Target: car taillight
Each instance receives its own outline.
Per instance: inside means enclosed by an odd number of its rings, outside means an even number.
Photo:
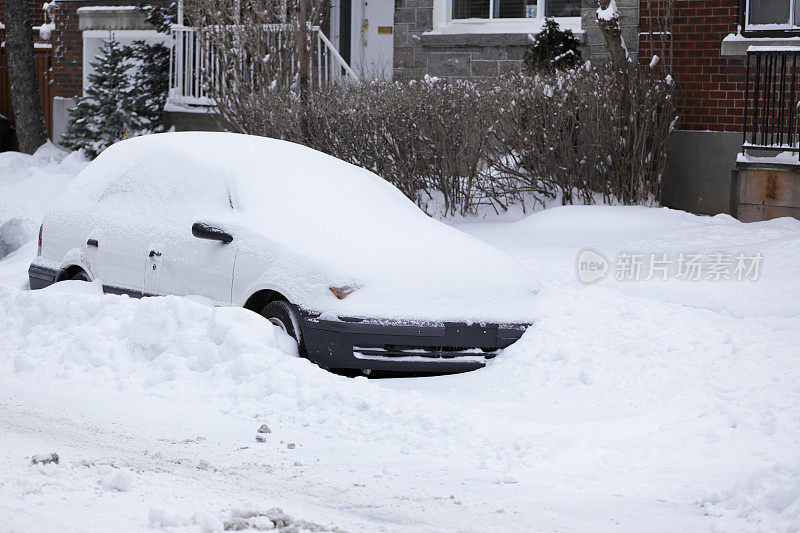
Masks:
[[[329,290],[337,299],[342,300],[359,288],[358,287],[350,286],[345,286],[341,287],[330,287]]]
[[[42,247],[42,243],[43,225],[40,225],[39,233],[38,238],[38,248],[37,255],[41,256]]]

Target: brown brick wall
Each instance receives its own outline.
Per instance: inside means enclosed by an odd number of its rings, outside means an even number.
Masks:
[[[679,129],[741,132],[744,104],[746,60],[742,58],[728,58],[720,55],[721,42],[726,35],[736,32],[738,20],[738,0],[675,0],[672,34],[673,63],[672,70],[678,89]],[[651,32],[663,32],[663,0],[642,0],[640,7],[640,62],[644,65],[649,64],[654,53],[663,58],[668,58],[668,39]]]
[[[95,6],[136,5],[138,0],[59,0],[56,5],[55,18],[56,28],[51,37],[50,42],[53,46],[54,62],[53,82],[55,86],[54,95],[59,96],[72,97],[82,93],[82,62],[83,46],[77,11],[79,7]],[[30,0],[30,7],[34,25],[40,25],[43,20],[42,4],[44,0]],[[155,0],[154,4],[168,5],[170,0]],[[0,1],[0,21],[4,19],[2,4]]]
[[[29,0],[29,6],[31,13],[34,26],[42,23],[43,17],[42,6],[45,0]],[[3,2],[0,2],[0,21],[4,21],[5,17],[4,10],[4,6]]]

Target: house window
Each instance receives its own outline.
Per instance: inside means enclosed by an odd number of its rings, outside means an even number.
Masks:
[[[746,21],[746,30],[791,30],[800,29],[800,0],[748,0],[747,4]]]
[[[452,0],[452,19],[526,19],[546,17],[579,17],[581,0]]]

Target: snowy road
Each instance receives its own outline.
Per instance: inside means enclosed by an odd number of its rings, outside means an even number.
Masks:
[[[533,328],[483,370],[461,375],[418,379],[366,380],[337,377],[279,351],[273,330],[258,317],[243,310],[209,308],[181,298],[136,300],[99,294],[97,287],[76,282],[34,293],[24,290],[26,266],[36,248],[32,243],[0,262],[0,530],[17,531],[135,531],[164,528],[173,531],[213,531],[241,526],[358,531],[643,531],[799,531],[800,516],[800,282],[800,222],[787,219],[745,226],[728,217],[697,217],[670,210],[608,207],[572,207],[546,210],[517,222],[474,222],[457,227],[513,254],[543,280]],[[683,281],[671,269],[668,280],[616,281],[613,262],[621,254],[717,254],[762,254],[758,281]],[[606,279],[586,286],[577,280],[576,258],[582,249],[596,250],[612,263]],[[31,455],[59,453],[59,465],[31,465]],[[41,205],[0,214],[0,218],[38,215]],[[52,165],[19,178],[15,191],[39,172],[68,171]],[[262,423],[272,431],[255,442]]]

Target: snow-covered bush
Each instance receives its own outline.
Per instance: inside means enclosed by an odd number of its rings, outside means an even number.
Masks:
[[[302,105],[294,90],[271,89],[242,92],[236,96],[238,113],[228,113],[228,127],[234,131],[279,138],[305,144],[378,173],[423,207],[434,206],[443,214],[465,214],[486,203],[502,209],[513,203],[529,204],[559,197],[566,203],[591,203],[599,196],[610,203],[639,204],[658,202],[666,158],[671,124],[675,117],[672,84],[654,73],[635,73],[623,78],[606,69],[587,65],[576,69],[487,80],[448,81],[432,78],[406,83],[381,81],[323,87],[311,93],[308,105]]]
[[[675,116],[674,88],[670,79],[654,73],[631,69],[627,76],[619,76],[610,69],[587,66],[573,70],[533,76],[518,76],[498,85],[489,104],[501,110],[492,131],[494,155],[489,159],[497,175],[516,178],[511,195],[543,187],[558,191],[565,203],[591,203],[599,193],[604,201],[632,205],[650,204],[659,202],[670,135]]]
[[[580,42],[569,29],[562,29],[554,19],[548,17],[541,32],[533,36],[532,42],[526,51],[524,58],[524,64],[531,72],[548,71],[575,67],[581,63]]]
[[[140,40],[128,46],[123,46],[113,39],[105,42],[98,56],[92,63],[95,70],[89,76],[89,85],[82,96],[76,97],[76,106],[70,113],[70,119],[61,143],[71,150],[81,150],[89,157],[93,158],[113,143],[130,137],[163,131],[162,114],[168,90],[169,62],[169,49],[160,44],[150,44]]]

